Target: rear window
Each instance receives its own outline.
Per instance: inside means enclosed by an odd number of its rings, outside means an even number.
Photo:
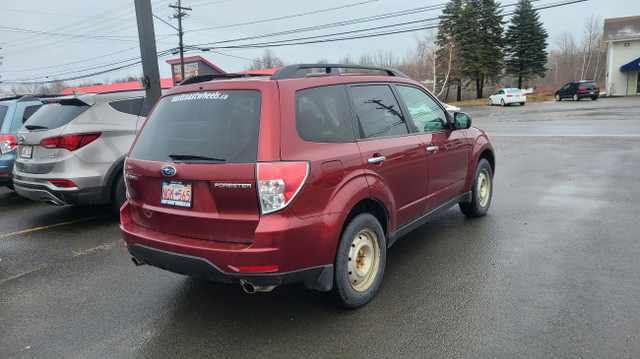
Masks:
[[[52,103],[44,105],[39,109],[26,121],[24,126],[29,130],[50,129],[58,128],[66,125],[79,116],[90,107],[86,104],[78,100],[69,100],[56,103]]]
[[[233,91],[212,91],[180,94],[164,97],[159,102],[143,128],[131,152],[131,158],[154,161],[234,163],[256,162],[261,103],[260,91],[231,90]]]
[[[352,124],[347,109],[345,88],[341,85],[335,86],[320,87],[298,91],[295,98],[296,122],[297,131],[300,137],[304,140],[314,142],[345,142],[354,141],[355,137]]]
[[[31,106],[27,106],[24,111],[23,115],[23,119],[22,121],[23,123],[27,121],[42,105],[33,105]]]
[[[519,89],[508,89],[507,88],[506,93],[513,94],[521,94],[523,91]]]
[[[128,114],[132,115],[139,116],[141,111],[141,107],[143,103],[144,98],[140,97],[140,98],[129,99],[109,102],[109,106],[110,106],[117,111]]]
[[[597,87],[596,83],[590,82],[584,82],[586,83],[582,83],[578,86],[583,87],[592,88]]]

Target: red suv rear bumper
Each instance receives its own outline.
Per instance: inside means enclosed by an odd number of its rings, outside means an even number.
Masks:
[[[340,228],[337,224],[341,219],[339,214],[320,216],[307,219],[300,219],[288,211],[262,217],[252,244],[230,243],[189,238],[159,232],[140,226],[133,221],[130,212],[130,206],[127,202],[121,210],[121,228],[124,240],[131,254],[139,262],[177,273],[224,283],[238,283],[243,279],[255,285],[268,286],[303,282],[309,288],[326,291],[332,289],[333,275],[333,260],[339,234],[326,228]]]

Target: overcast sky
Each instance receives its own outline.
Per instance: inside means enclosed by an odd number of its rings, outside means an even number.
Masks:
[[[228,48],[224,47],[304,38],[308,41],[338,37],[364,36],[376,33],[403,32],[398,34],[331,42],[289,46],[271,47],[272,52],[287,63],[312,63],[324,58],[334,63],[348,55],[355,60],[365,53],[374,56],[380,52],[392,52],[399,60],[416,46],[416,37],[424,35],[424,30],[410,31],[426,26],[433,26],[447,0],[325,0],[321,2],[278,0],[183,0],[182,5],[193,9],[183,21],[185,45],[216,48],[208,52],[188,51],[185,56],[200,55],[227,72],[242,71],[257,57],[261,57],[266,48]],[[88,1],[84,0],[27,0],[10,2],[0,1],[0,56],[4,58],[0,71],[1,89],[7,92],[20,81],[44,81],[48,79],[67,79],[124,67],[120,70],[95,75],[78,81],[106,82],[129,75],[141,76],[141,65],[136,65],[140,55],[137,36],[137,27],[133,0]],[[590,0],[539,11],[541,19],[548,32],[551,48],[558,35],[569,31],[580,41],[585,21],[593,15],[608,18],[640,15],[638,0]],[[178,46],[177,20],[170,18],[175,11],[168,6],[176,1],[152,0],[153,13],[157,16],[155,26],[161,78],[171,77],[170,67],[165,60],[179,57],[169,51]],[[562,0],[540,0],[532,2],[535,8],[566,2]],[[517,0],[503,0],[503,14],[511,13]],[[287,34],[258,37],[281,32]]]

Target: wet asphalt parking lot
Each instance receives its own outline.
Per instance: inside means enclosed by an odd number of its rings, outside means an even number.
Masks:
[[[484,106],[464,108],[475,125],[488,131],[496,151],[495,193],[487,216],[470,221],[455,207],[398,241],[388,252],[386,272],[378,295],[365,307],[351,311],[337,307],[326,294],[305,289],[302,285],[282,286],[269,293],[245,294],[240,287],[195,280],[147,266],[135,268],[119,235],[118,217],[103,207],[53,207],[23,199],[7,189],[0,187],[0,358],[167,358],[171,357],[266,358],[640,358],[640,142],[640,97],[537,103],[504,108]]]

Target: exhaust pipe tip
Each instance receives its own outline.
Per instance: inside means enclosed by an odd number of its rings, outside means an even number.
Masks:
[[[244,279],[240,279],[240,284],[244,291],[249,294],[254,294],[257,290],[255,286],[250,282]]]
[[[277,285],[275,285],[257,286],[250,282],[245,279],[241,279],[240,284],[245,292],[249,294],[253,294],[257,292],[269,292],[273,290]]]
[[[141,266],[146,264],[146,263],[140,260],[135,257],[132,257],[131,259],[135,266]]]

